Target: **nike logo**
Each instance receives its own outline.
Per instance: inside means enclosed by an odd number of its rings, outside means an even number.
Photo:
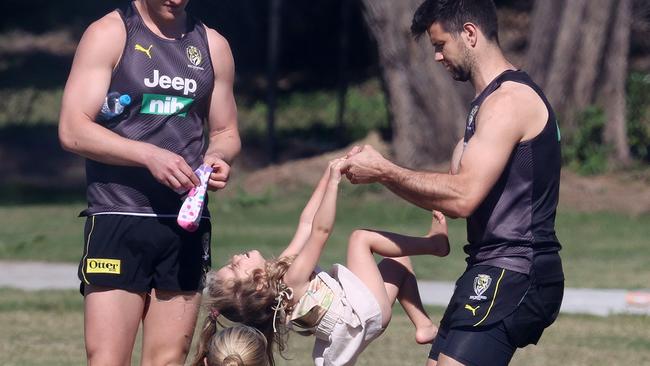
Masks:
[[[150,51],[153,45],[151,45],[147,48],[146,49],[142,46],[140,44],[136,44],[135,46],[135,50],[138,51],[142,52],[145,54],[151,59],[151,56]]]
[[[478,306],[475,308],[474,308],[468,304],[466,304],[465,307],[465,309],[470,310],[472,312],[473,316],[477,315],[475,314],[476,310],[479,310],[477,309],[481,307],[479,306]]]

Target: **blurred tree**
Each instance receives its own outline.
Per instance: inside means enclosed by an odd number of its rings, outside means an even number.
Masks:
[[[625,85],[627,73],[632,7],[632,0],[546,0],[535,2],[531,22],[532,26],[526,62],[531,74],[544,88],[560,118],[563,134],[570,140],[580,127],[577,123],[579,114],[592,105],[597,105],[603,109],[607,118],[602,139],[612,144],[609,160],[622,165],[628,164],[630,160],[629,149],[626,137]]]
[[[396,159],[400,164],[415,168],[419,168],[448,160],[455,145],[462,134],[463,124],[467,110],[458,84],[454,82],[448,72],[434,61],[431,46],[424,39],[419,42],[414,41],[410,33],[411,17],[422,0],[362,0],[365,19],[376,41],[392,122],[393,140],[392,144]]]
[[[278,59],[280,51],[280,37],[282,0],[271,0],[269,15],[268,50],[267,69],[267,86],[268,90],[267,97],[267,121],[268,145],[268,155],[270,163],[275,163],[277,159],[277,154],[275,126],[275,118],[277,83],[277,77]]]

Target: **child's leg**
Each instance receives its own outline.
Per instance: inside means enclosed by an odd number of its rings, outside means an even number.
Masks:
[[[396,258],[386,258],[377,265],[384,280],[386,291],[389,299],[393,305],[396,298],[401,305],[416,328],[416,342],[422,344],[430,343],[437,333],[437,328],[431,320],[423,307],[419,292],[415,275],[409,257],[400,257]]]
[[[396,298],[399,298],[405,310],[418,330],[416,334],[416,341],[426,342],[435,335],[435,328],[431,329],[432,324],[422,306],[410,260],[403,256],[422,254],[430,254],[444,256],[449,253],[449,246],[446,233],[446,224],[443,216],[436,215],[433,220],[432,226],[427,236],[423,237],[414,237],[386,232],[379,232],[364,230],[357,230],[351,235],[348,248],[347,266],[370,290],[377,300],[381,308],[384,328],[389,322],[392,314],[392,306]],[[388,257],[396,257],[391,261],[385,260],[377,266],[373,253]],[[430,335],[433,329],[434,334]]]

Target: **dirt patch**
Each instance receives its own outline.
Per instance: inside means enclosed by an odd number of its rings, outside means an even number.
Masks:
[[[586,212],[605,211],[624,213],[635,216],[643,214],[650,214],[650,180],[642,175],[638,176],[628,173],[621,173],[586,177],[578,175],[566,169],[562,172],[560,191],[560,206]]]
[[[582,212],[596,212],[603,211],[623,213],[635,216],[645,214],[650,214],[650,175],[646,174],[622,173],[584,177],[565,169],[562,173],[560,191],[560,207]],[[287,192],[301,187],[313,186],[320,176],[328,161],[334,158],[344,155],[352,146],[311,158],[297,160],[257,170],[247,175],[241,182],[243,188],[248,192],[256,194],[265,192],[271,187],[280,187]],[[373,133],[363,140],[355,144],[370,144],[386,156],[390,154],[390,148],[378,135]],[[447,168],[443,166],[433,170],[443,171]]]
[[[373,132],[364,139],[342,149],[329,152],[325,154],[304,159],[293,160],[280,165],[275,165],[254,171],[249,174],[243,179],[242,186],[247,192],[254,193],[262,193],[266,191],[271,187],[282,187],[283,190],[291,190],[307,186],[313,186],[318,180],[322,174],[323,170],[330,160],[344,155],[355,145],[363,145],[368,144],[373,146],[377,150],[384,155],[388,155],[390,150],[388,144],[382,140],[378,133]]]

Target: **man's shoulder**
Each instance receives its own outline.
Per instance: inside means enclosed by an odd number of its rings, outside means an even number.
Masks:
[[[536,91],[529,85],[518,82],[510,81],[506,81],[497,89],[487,97],[484,103],[495,104],[505,103],[510,104],[512,103],[514,107],[519,106],[525,106],[532,103],[543,103],[542,99]]]
[[[85,33],[92,35],[112,36],[116,36],[120,34],[125,34],[125,26],[123,21],[120,15],[117,10],[115,10],[107,14],[101,18],[95,21],[89,25]]]
[[[501,86],[486,98],[481,107],[482,110],[498,112],[500,114],[510,114],[516,117],[527,117],[545,113],[546,109],[544,102],[538,93],[529,86],[522,83],[508,81],[503,83]]]
[[[214,29],[204,25],[206,32],[206,36],[207,36],[210,47],[215,49],[215,51],[222,51],[226,49],[230,50],[229,44],[227,40],[224,36]]]
[[[114,11],[90,24],[86,29],[77,47],[75,59],[84,60],[85,64],[91,66],[101,64],[105,62],[110,63],[114,66],[119,58],[126,39],[126,28],[118,12]]]

